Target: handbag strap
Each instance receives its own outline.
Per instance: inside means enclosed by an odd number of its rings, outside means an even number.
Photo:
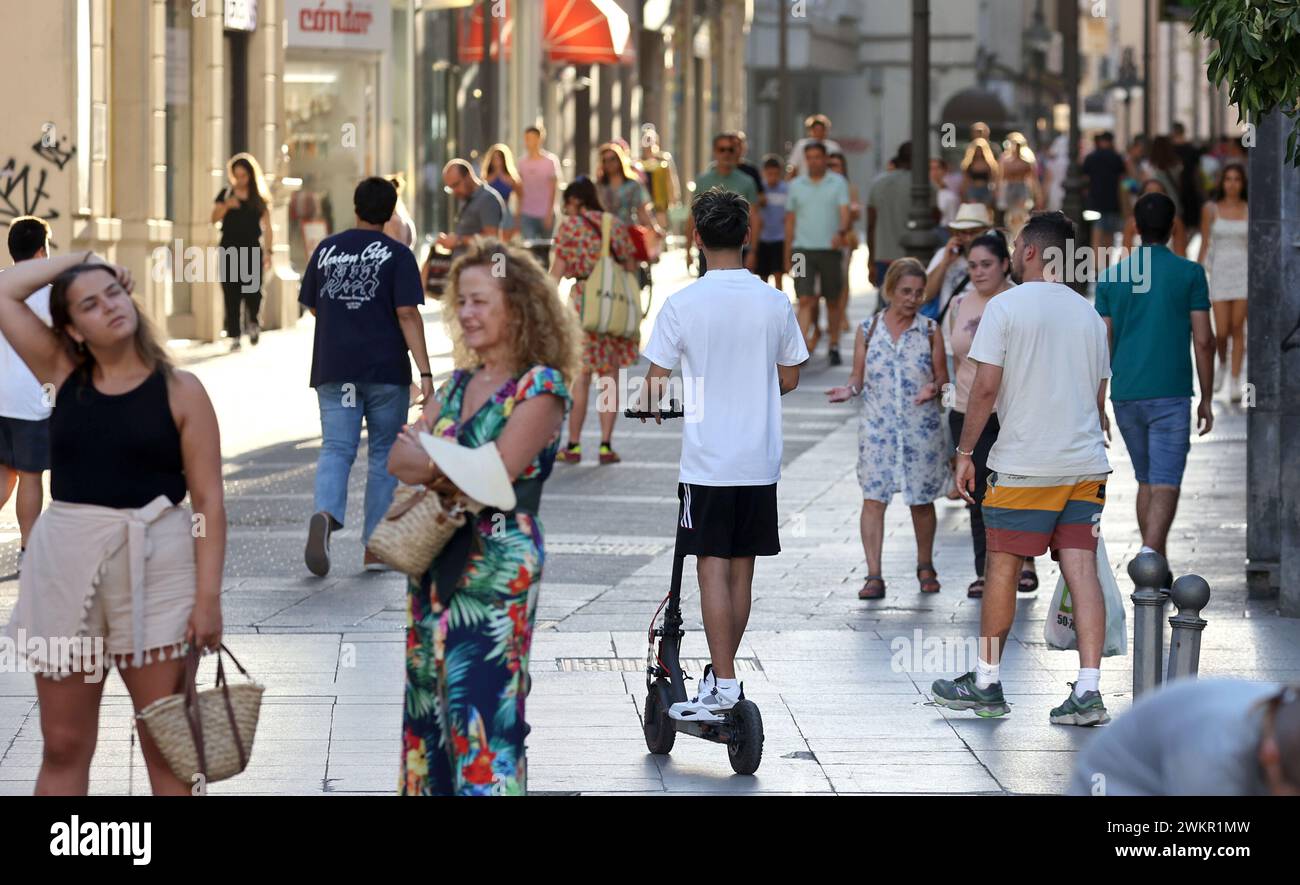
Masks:
[[[198,699],[196,680],[201,650],[195,646],[190,649],[186,659],[185,678],[185,714],[196,750],[199,773],[206,778],[208,769]]]
[[[229,724],[231,729],[239,759],[239,767],[241,771],[247,767],[247,760],[229,692],[229,688],[224,669],[223,654],[229,654],[232,660],[243,675],[248,676],[247,672],[238,662],[223,643],[218,649],[217,684],[221,691]]]

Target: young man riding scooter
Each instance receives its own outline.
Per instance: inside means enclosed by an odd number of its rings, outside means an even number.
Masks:
[[[706,258],[708,273],[668,298],[660,311],[644,354],[651,364],[644,388],[651,398],[641,411],[658,411],[670,374],[680,361],[685,403],[679,483],[678,552],[696,557],[703,621],[711,658],[694,699],[672,705],[668,715],[677,720],[714,721],[744,698],[733,665],[749,617],[755,557],[779,554],[777,491],[782,452],[781,396],[795,389],[808,352],[788,295],[767,285],[743,266],[740,252],[750,237],[750,207],[745,198],[713,188],[693,200],[694,242]]]

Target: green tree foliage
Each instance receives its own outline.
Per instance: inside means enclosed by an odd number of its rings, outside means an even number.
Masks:
[[[1300,129],[1300,116],[1296,116],[1297,102],[1300,97],[1300,3],[1295,0],[1201,0],[1192,19],[1190,31],[1218,43],[1206,62],[1209,81],[1217,87],[1226,87],[1231,101],[1237,104],[1242,119],[1256,121],[1277,109],[1293,118],[1293,128],[1288,140],[1287,161],[1300,167],[1300,151],[1296,148]]]

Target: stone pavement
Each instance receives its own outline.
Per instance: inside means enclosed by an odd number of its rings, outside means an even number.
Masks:
[[[784,398],[785,459],[780,492],[783,554],[758,563],[751,622],[740,657],[746,692],[762,709],[767,739],[762,766],[754,777],[733,776],[722,747],[681,735],[670,757],[648,755],[640,731],[647,627],[667,589],[676,512],[675,486],[681,427],[621,421],[614,439],[625,463],[611,467],[558,465],[543,498],[548,557],[531,660],[533,689],[528,701],[530,788],[541,793],[1054,793],[1065,787],[1074,753],[1093,733],[1048,725],[1047,711],[1064,697],[1078,659],[1046,648],[1041,633],[1057,571],[1045,561],[1040,591],[1024,596],[1003,671],[1013,714],[995,722],[952,714],[927,704],[930,681],[970,667],[959,655],[978,632],[978,604],[963,593],[972,575],[969,532],[963,506],[941,500],[935,561],[945,588],[937,597],[918,594],[914,577],[915,551],[906,507],[896,503],[888,512],[884,568],[890,595],[877,603],[856,600],[865,570],[857,529],[860,496],[855,477],[857,420],[853,407],[828,405],[822,391],[847,377],[847,368],[828,369],[823,347],[803,373],[800,389]],[[228,643],[267,690],[253,761],[244,776],[213,786],[213,793],[388,793],[396,784],[403,673],[405,583],[398,575],[363,573],[357,529],[364,478],[364,449],[353,472],[347,528],[335,536],[333,572],[324,580],[307,575],[301,559],[319,429],[314,395],[305,385],[311,338],[310,317],[296,330],[266,334],[260,347],[211,360],[205,347],[182,355],[208,387],[221,419],[231,533],[223,598]],[[1300,621],[1277,618],[1274,602],[1247,600],[1244,577],[1245,415],[1224,402],[1214,434],[1192,446],[1183,503],[1170,546],[1174,572],[1200,572],[1212,585],[1200,672],[1251,679],[1300,679]],[[0,673],[0,794],[31,792],[42,745],[31,675]],[[115,675],[107,686],[91,786],[94,793],[148,792],[125,691]],[[1124,567],[1139,545],[1132,509],[1136,486],[1117,434],[1103,534],[1125,598],[1132,589]],[[16,530],[11,504],[0,518],[0,621],[6,620],[16,597]],[[688,562],[684,584],[685,658],[705,657],[693,570]],[[1129,706],[1131,658],[1106,659],[1102,685],[1113,713]],[[437,373],[450,369],[449,349],[433,307],[426,326]],[[660,273],[655,303],[687,280],[673,255]],[[864,294],[851,305],[857,319],[869,314],[874,295]],[[593,417],[583,439],[589,459],[598,443]],[[870,289],[855,271],[855,292]]]

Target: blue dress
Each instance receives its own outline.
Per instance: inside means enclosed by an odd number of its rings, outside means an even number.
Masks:
[[[936,325],[934,320],[918,314],[894,342],[881,313],[873,333],[870,320],[862,322],[862,334],[869,335],[859,431],[859,455],[857,473],[864,499],[888,503],[895,493],[901,493],[907,505],[932,503],[943,493],[949,474],[942,427],[941,396],[937,396],[918,406],[913,401],[923,386],[934,382],[931,340]]]

